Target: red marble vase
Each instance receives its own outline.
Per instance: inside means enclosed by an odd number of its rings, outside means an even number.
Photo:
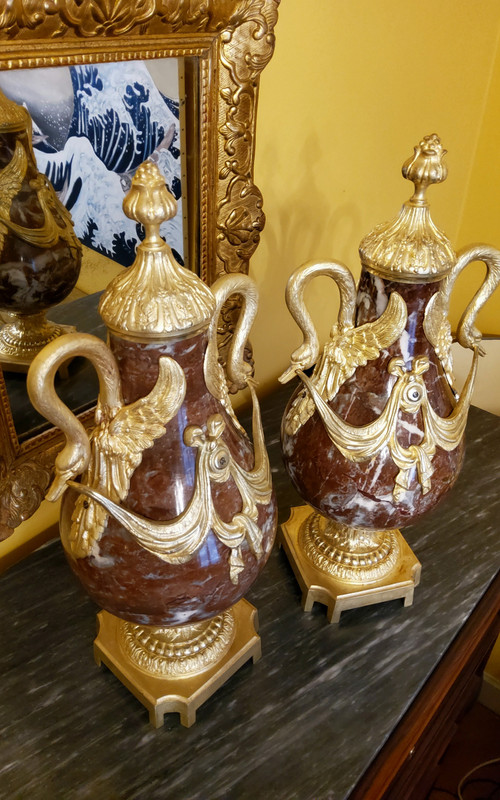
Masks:
[[[175,213],[175,204],[156,166],[148,161],[138,169],[124,203],[125,213],[145,226],[146,236],[138,248],[135,265],[118,275],[101,297],[99,311],[109,330],[109,346],[87,334],[68,335],[48,345],[29,370],[28,387],[33,405],[66,433],[67,444],[56,462],[56,477],[47,497],[55,499],[62,494],[61,538],[71,568],[93,600],[116,617],[141,625],[172,627],[190,625],[214,617],[237,603],[254,581],[270,554],[276,530],[276,507],[257,400],[253,387],[253,444],[232,411],[225,378],[217,357],[217,322],[226,299],[236,293],[243,298],[243,308],[234,335],[227,368],[232,381],[241,389],[248,384],[250,367],[243,359],[245,342],[257,308],[256,287],[247,275],[224,275],[210,289],[195,274],[178,265],[158,230],[161,222]],[[94,428],[91,438],[53,392],[53,373],[68,356],[88,356],[95,366],[101,383]]]
[[[8,313],[11,319],[0,331],[0,358],[6,367],[17,363],[27,365],[44,344],[63,332],[63,328],[45,320],[44,312],[65,299],[75,286],[80,271],[82,248],[74,233],[70,215],[58,198],[48,179],[38,171],[31,143],[32,133],[31,117],[26,109],[9,100],[0,91],[0,309]]]
[[[464,457],[464,434],[482,336],[473,323],[478,312],[500,280],[500,252],[485,245],[476,245],[457,254],[431,218],[426,193],[429,185],[445,180],[447,172],[442,144],[436,135],[425,136],[403,167],[403,175],[414,183],[415,191],[394,220],[377,226],[360,244],[362,271],[357,290],[348,268],[337,262],[308,263],[291,275],[286,298],[291,312],[304,334],[303,344],[293,353],[291,366],[280,380],[298,375],[302,382],[292,396],[282,419],[282,448],[286,468],[300,495],[323,516],[353,530],[386,531],[409,524],[434,507],[456,482]],[[452,338],[448,315],[451,291],[458,275],[472,260],[484,261],[488,275],[464,314],[456,332],[458,341],[473,352],[471,369],[461,394],[453,388],[451,349]],[[341,301],[339,315],[326,346],[320,351],[315,331],[303,301],[305,285],[317,275],[327,275],[338,283]],[[303,371],[315,367],[309,377]]]
[[[285,466],[298,492],[314,508],[327,517],[352,527],[383,530],[405,526],[433,508],[455,482],[461,469],[465,446],[463,440],[450,452],[438,448],[432,462],[433,471],[430,490],[425,493],[415,476],[399,501],[394,500],[393,491],[399,470],[386,446],[375,457],[359,462],[347,459],[331,441],[320,414],[316,411],[294,436],[282,429],[282,447]],[[417,356],[427,356],[429,368],[423,375],[430,404],[442,418],[450,415],[456,403],[440,361],[424,333],[423,320],[428,301],[440,288],[440,282],[416,284],[385,280],[363,269],[359,284],[356,305],[356,327],[375,320],[385,308],[392,292],[398,292],[405,302],[408,310],[408,320],[402,335],[374,359],[356,369],[353,375],[343,383],[329,405],[342,419],[354,426],[364,426],[377,419],[388,402],[396,377],[387,369],[392,359],[400,358],[409,366]],[[400,411],[395,434],[405,449],[419,443],[423,436],[421,412],[418,408],[414,413]],[[284,414],[285,420],[296,399],[304,390],[300,385],[292,395]]]
[[[212,530],[191,559],[181,564],[170,564],[143,548],[119,521],[110,517],[100,542],[99,557],[76,558],[70,545],[71,516],[76,502],[76,492],[68,489],[63,498],[61,536],[69,564],[91,598],[102,608],[123,619],[147,625],[172,626],[195,623],[221,613],[243,597],[262,569],[270,554],[276,531],[276,502],[273,494],[268,504],[259,506],[257,524],[262,532],[262,552],[255,557],[246,542],[242,548],[243,565],[236,584],[231,579],[228,565],[229,551]],[[172,520],[182,513],[192,499],[196,474],[196,450],[184,443],[184,432],[190,424],[205,428],[208,417],[218,413],[226,423],[221,438],[237,463],[247,470],[254,464],[253,446],[245,432],[235,426],[233,419],[207,388],[202,369],[207,347],[207,335],[205,331],[190,338],[181,338],[154,345],[128,341],[110,334],[110,346],[119,366],[124,403],[129,404],[148,394],[157,381],[159,357],[169,355],[182,367],[186,380],[185,398],[177,414],[165,427],[165,434],[146,450],[130,481],[130,488],[122,506],[152,520]],[[212,489],[214,506],[222,519],[228,522],[242,510],[242,498],[233,480],[220,484],[214,483]]]

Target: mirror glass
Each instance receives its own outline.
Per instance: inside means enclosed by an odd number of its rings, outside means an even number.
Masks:
[[[142,236],[141,226],[124,216],[122,203],[136,169],[147,157],[156,162],[178,204],[177,216],[162,225],[161,231],[179,263],[192,267],[196,262],[196,201],[189,195],[190,177],[193,184],[198,170],[196,120],[196,59],[170,58],[24,70],[0,71],[0,89],[11,99],[27,107],[33,122],[33,147],[39,171],[47,175],[62,202],[71,213],[76,234],[83,245],[82,269],[76,286],[64,303],[47,311],[48,319],[106,338],[106,331],[97,310],[100,293],[115,275],[133,263],[136,247]],[[98,392],[97,378],[91,365],[85,359],[75,358],[57,375],[56,386],[63,401],[77,414],[94,406]],[[16,431],[20,444],[50,426],[31,407],[26,390],[25,373],[4,365],[3,371]],[[0,324],[9,318],[4,309],[0,314]]]

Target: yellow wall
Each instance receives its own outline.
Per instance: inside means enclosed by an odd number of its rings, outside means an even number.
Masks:
[[[480,5],[462,0],[441,0],[430,5],[412,0],[314,0],[282,0],[276,32],[276,52],[261,78],[255,175],[263,194],[267,221],[260,245],[251,262],[251,273],[261,288],[261,308],[252,337],[258,378],[265,390],[272,387],[301,338],[285,307],[284,292],[289,273],[310,257],[342,259],[358,275],[358,242],[375,224],[394,217],[413,189],[401,176],[400,167],[422,135],[437,131],[448,151],[448,181],[429,192],[434,220],[457,247],[481,236],[500,245],[500,232],[496,235],[495,220],[500,218],[500,180],[492,181],[477,151],[494,150],[496,89],[490,78],[500,82],[500,67],[494,70],[500,19],[500,4],[495,0],[484,0]],[[310,290],[310,305],[323,337],[336,316],[336,291],[325,278]],[[476,233],[476,219],[487,212],[492,225]],[[469,227],[461,215],[472,207],[476,208]],[[489,121],[488,136],[482,136],[482,119]]]
[[[500,115],[500,51],[497,47],[491,80],[486,100],[484,117],[479,128],[478,142],[466,195],[458,238],[458,245],[463,246],[476,241],[491,243],[500,249],[500,154],[499,137]],[[479,285],[485,273],[484,265],[477,264],[468,268],[457,281],[452,301],[451,312],[453,318],[458,319],[468,300]],[[480,329],[484,334],[500,335],[500,289],[479,313],[477,320]]]

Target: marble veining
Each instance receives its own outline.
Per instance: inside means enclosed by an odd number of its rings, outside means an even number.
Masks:
[[[328,625],[324,607],[316,605],[310,615],[301,612],[299,588],[283,553],[275,547],[261,575],[246,596],[258,607],[263,656],[257,664],[247,664],[198,710],[196,723],[190,730],[180,726],[177,715],[167,715],[164,728],[155,731],[149,724],[147,712],[109,671],[95,667],[92,654],[96,608],[74,581],[58,543],[53,543],[10,570],[0,581],[0,722],[2,745],[0,752],[0,797],[36,800],[90,800],[256,800],[345,800],[456,636],[496,574],[498,565],[500,502],[500,420],[473,407],[469,417],[465,463],[457,484],[435,510],[403,532],[422,564],[422,581],[415,593],[414,606],[404,609],[401,600],[344,612],[339,625]],[[290,506],[302,503],[282,467],[277,430],[291,388],[285,387],[261,403],[281,522],[288,518]]]
[[[286,467],[300,495],[318,511],[328,517],[349,526],[384,530],[409,524],[433,508],[454,484],[463,460],[463,443],[458,437],[453,448],[446,451],[440,447],[429,455],[428,473],[423,480],[410,463],[403,469],[389,446],[389,433],[375,456],[357,461],[345,456],[328,430],[323,414],[318,408],[299,425],[291,429],[290,420],[296,412],[296,399],[306,391],[300,386],[289,402],[282,428],[282,440]],[[424,333],[423,318],[429,301],[440,287],[440,283],[412,284],[379,279],[363,268],[357,293],[356,328],[374,322],[388,305],[390,296],[396,292],[404,302],[408,315],[405,329],[392,344],[379,348],[377,356],[359,362],[355,370],[349,372],[327,404],[335,416],[358,431],[379,419],[397,393],[401,380],[416,381],[414,390],[440,419],[448,418],[454,410],[451,392],[438,357]],[[399,407],[389,431],[399,447],[409,452],[416,446],[428,444],[423,402],[403,407],[404,388]],[[419,359],[425,359],[425,369],[420,378],[417,364]],[[329,347],[334,347],[330,341],[318,363],[323,365]],[[399,483],[397,495],[390,497]]]
[[[239,568],[236,579],[231,573],[231,550],[210,526],[203,534],[206,546],[194,550],[181,560],[162,558],[160,552],[142,545],[118,520],[110,516],[98,541],[98,559],[93,550],[83,556],[72,549],[72,524],[76,492],[69,489],[62,500],[61,537],[71,567],[93,600],[106,611],[129,621],[141,624],[171,626],[197,622],[219,614],[243,597],[266,562],[276,532],[276,505],[272,493],[267,502],[257,502],[254,521],[260,536],[259,547],[251,548],[249,534],[238,547]],[[167,523],[184,513],[194,497],[197,480],[199,451],[184,439],[187,426],[197,426],[206,436],[210,419],[217,414],[225,426],[219,434],[219,447],[224,447],[225,457],[247,472],[253,468],[255,459],[253,447],[245,432],[237,429],[228,413],[206,387],[202,368],[208,341],[204,330],[190,338],[168,337],[156,344],[135,342],[110,333],[110,346],[119,366],[124,404],[131,404],[151,392],[158,379],[160,357],[172,357],[182,370],[186,385],[184,398],[175,415],[166,421],[164,434],[157,437],[151,446],[142,450],[140,463],[133,470],[122,504],[124,508],[155,521]],[[224,480],[211,479],[205,504],[210,503],[220,520],[230,524],[240,512],[245,513],[243,488],[237,484],[237,478],[228,473]]]

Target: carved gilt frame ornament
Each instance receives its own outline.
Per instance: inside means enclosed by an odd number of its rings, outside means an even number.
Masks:
[[[197,106],[194,110],[198,158],[198,167],[194,181],[199,222],[196,243],[200,277],[210,284],[222,273],[247,273],[250,258],[257,246],[265,220],[260,192],[253,182],[253,171],[257,98],[260,74],[272,56],[279,0],[138,0],[134,3],[124,0],[13,0],[0,6],[0,69],[31,68],[157,58],[184,57],[197,62],[193,80],[197,87]],[[0,538],[10,535],[14,528],[34,513],[52,476],[54,459],[63,442],[62,434],[53,429],[20,444],[15,431],[4,381],[0,372]]]

